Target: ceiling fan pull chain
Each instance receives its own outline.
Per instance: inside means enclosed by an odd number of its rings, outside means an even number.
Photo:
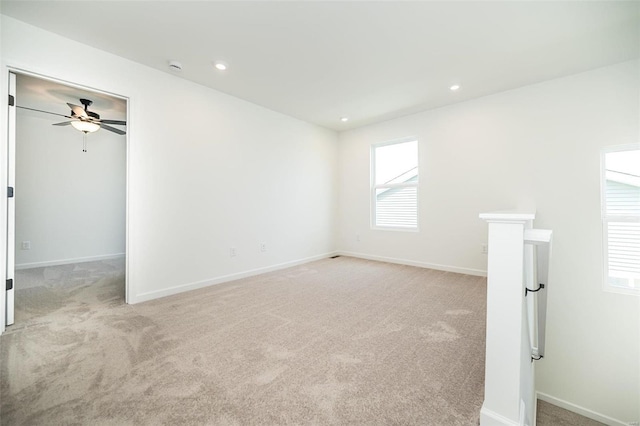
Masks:
[[[87,153],[86,145],[87,133],[85,132],[83,132],[83,152]]]

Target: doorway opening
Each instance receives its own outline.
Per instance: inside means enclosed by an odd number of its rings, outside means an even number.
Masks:
[[[10,132],[8,164],[10,186],[14,187],[13,196],[9,203],[9,238],[7,250],[7,276],[13,275],[13,293],[6,296],[6,325],[14,324],[8,331],[30,326],[40,318],[52,313],[91,311],[91,305],[96,303],[125,304],[127,297],[126,267],[127,155],[127,99],[122,97],[22,72],[10,72],[10,78],[15,80],[14,119],[14,141]]]

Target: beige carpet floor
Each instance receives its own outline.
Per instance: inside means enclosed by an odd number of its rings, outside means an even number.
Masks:
[[[537,426],[605,426],[604,424],[569,411],[544,401],[538,400],[537,403]]]
[[[78,424],[89,425],[174,425],[367,424],[476,425],[483,397],[486,284],[485,278],[344,257],[325,260],[136,305],[123,304],[123,265],[99,262],[60,269],[41,268],[31,271],[33,281],[43,277],[47,285],[17,290],[17,322],[0,339],[0,423],[10,425]]]

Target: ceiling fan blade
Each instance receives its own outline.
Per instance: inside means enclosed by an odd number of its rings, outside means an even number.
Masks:
[[[125,135],[126,133],[126,132],[116,128],[106,125],[102,123],[99,123],[101,128],[115,133],[121,135]]]
[[[109,124],[122,125],[126,125],[126,121],[118,120],[113,120],[103,119],[99,121],[102,123]]]
[[[22,106],[16,106],[17,108],[34,111],[48,114],[53,115],[59,116],[67,118],[73,118],[67,115],[50,112]]]
[[[66,121],[68,122],[64,122],[52,124],[52,125],[57,126],[66,126],[71,124],[71,121]]]
[[[67,104],[71,109],[73,113],[75,116],[87,118],[89,116],[86,112],[83,107],[76,105],[68,103]]]

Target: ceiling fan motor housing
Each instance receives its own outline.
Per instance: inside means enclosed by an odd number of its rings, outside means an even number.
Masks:
[[[94,112],[90,111],[88,111],[88,107],[92,105],[94,101],[87,99],[81,98],[80,101],[83,106],[84,106],[84,110],[87,116],[88,116],[88,120],[94,119],[98,120],[100,119],[100,115]],[[71,114],[72,116],[77,118],[81,120],[87,120],[87,117],[83,117],[76,114],[72,109]]]

